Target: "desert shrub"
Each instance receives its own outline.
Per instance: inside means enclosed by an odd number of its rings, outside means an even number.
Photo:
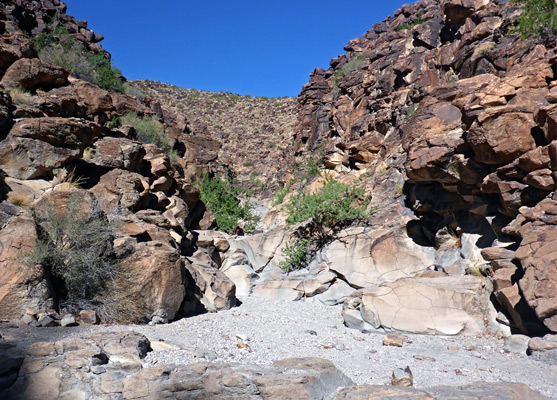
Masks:
[[[69,200],[66,207],[62,210],[53,208],[35,216],[38,229],[38,239],[34,251],[26,257],[26,262],[30,265],[41,264],[45,270],[59,282],[61,300],[74,304],[86,304],[92,302],[107,289],[108,285],[120,275],[120,268],[113,255],[112,248],[113,235],[111,226],[99,207],[92,207],[91,212],[85,212],[76,197]]]
[[[200,190],[200,196],[202,200],[214,214],[218,227],[222,230],[229,233],[234,233],[239,228],[248,233],[254,231],[258,218],[252,211],[252,207],[249,200],[242,202],[239,198],[247,194],[234,185],[234,181],[231,177],[223,179],[219,177],[208,178],[208,176],[204,176],[196,183]]]
[[[125,83],[123,85],[123,92],[128,95],[135,97],[139,100],[142,101],[146,96],[146,94],[140,89],[130,85],[131,84]]]
[[[31,205],[32,203],[32,198],[26,194],[10,192],[7,198],[8,202],[16,206],[22,207],[26,207]]]
[[[282,254],[284,255],[284,261],[280,262],[279,266],[286,273],[299,269],[304,268],[308,262],[309,248],[312,242],[308,239],[301,238],[291,240],[286,243],[282,250]]]
[[[416,19],[409,24],[403,24],[399,25],[396,29],[397,32],[403,30],[409,30],[416,26],[423,24],[426,20],[423,19],[424,12],[423,11],[419,11],[416,15]]]
[[[287,206],[288,217],[286,221],[289,224],[299,223],[309,219],[318,225],[330,228],[334,228],[340,225],[344,225],[358,219],[363,219],[369,217],[366,209],[369,202],[365,197],[363,189],[341,183],[329,178],[325,183],[323,187],[313,194],[300,193],[291,197],[289,204]]]
[[[28,91],[23,88],[19,87],[15,87],[9,89],[10,96],[12,100],[13,103],[17,105],[20,104],[28,105],[32,103],[32,96]]]
[[[312,255],[316,253],[333,235],[338,230],[359,219],[366,219],[370,216],[367,210],[369,200],[365,198],[365,194],[363,189],[328,179],[322,188],[312,194],[300,193],[291,197],[287,207],[288,216],[286,220],[288,225],[304,222],[308,222],[307,228],[297,231],[294,235],[294,239],[288,242],[282,250],[284,261],[280,263],[281,269],[286,272],[305,267]]]
[[[533,36],[537,36],[543,39],[547,36],[557,34],[557,3],[553,0],[514,0],[514,2],[520,5],[522,9],[522,13],[518,20],[517,30],[524,38]]]
[[[273,204],[276,205],[282,204],[284,200],[290,189],[290,185],[288,184],[279,187],[276,192],[275,195]]]
[[[157,117],[153,115],[149,116],[140,116],[136,113],[128,113],[119,118],[120,125],[129,125],[133,126],[137,134],[139,140],[144,143],[148,143],[156,145],[168,155],[172,154],[171,141],[169,137],[165,133],[164,125],[159,121]]]
[[[335,80],[335,86],[340,82],[345,75],[362,67],[366,62],[367,57],[364,55],[359,55],[334,72]]]
[[[49,30],[33,38],[34,44],[41,60],[58,65],[68,71],[71,75],[76,77],[98,85],[105,90],[123,92],[123,84],[120,78],[121,71],[114,67],[109,59],[102,54],[93,52],[87,49],[81,44],[75,41],[64,27],[55,19]]]

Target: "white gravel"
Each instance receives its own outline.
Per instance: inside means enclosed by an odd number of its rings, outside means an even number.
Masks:
[[[149,353],[145,361],[148,366],[164,363],[183,364],[203,360],[263,364],[290,357],[322,357],[330,360],[357,384],[390,384],[393,369],[409,366],[414,374],[414,387],[425,388],[442,385],[457,386],[479,381],[492,382],[522,382],[551,399],[557,399],[557,366],[536,361],[525,355],[508,354],[503,351],[503,339],[491,336],[473,337],[452,337],[442,336],[408,335],[408,340],[402,348],[382,346],[384,334],[378,333],[366,334],[346,328],[342,323],[340,308],[300,302],[291,302],[250,297],[241,299],[244,304],[231,310],[184,319],[167,325],[147,326],[122,326],[59,328],[39,328],[31,330],[37,333],[55,332],[65,328],[64,337],[103,330],[117,331],[130,330],[145,334],[153,343],[154,351]]]

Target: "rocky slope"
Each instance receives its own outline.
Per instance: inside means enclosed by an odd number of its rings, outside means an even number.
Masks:
[[[216,170],[228,168],[235,173],[244,186],[252,187],[259,192],[266,186],[273,190],[277,183],[284,180],[283,176],[289,160],[297,111],[297,100],[293,98],[274,98],[243,96],[230,93],[215,93],[192,89],[183,89],[170,85],[146,80],[131,82],[133,86],[161,104],[163,108],[175,114],[186,116],[193,135],[207,135],[221,143],[217,162],[214,166]],[[269,196],[272,192],[268,190],[262,194]]]
[[[464,250],[469,239],[481,253],[476,266],[492,277],[495,295],[514,329],[526,333],[556,332],[555,286],[557,282],[557,247],[551,238],[556,234],[557,128],[557,51],[555,37],[549,37],[542,43],[521,40],[512,30],[520,11],[517,5],[506,1],[421,1],[402,7],[395,15],[376,25],[362,37],[351,41],[345,48],[346,53],[332,60],[328,70],[316,69],[299,96],[300,106],[294,149],[299,157],[305,157],[317,148],[325,148],[324,165],[344,176],[376,175],[368,184],[375,195],[383,197],[380,191],[394,191],[387,175],[400,176],[396,182],[405,196],[405,205],[416,214],[401,227],[416,243],[440,250],[453,246]],[[459,269],[455,266],[473,267],[474,257],[461,253],[465,259],[454,259],[457,264],[449,265],[438,259],[434,268],[450,275]],[[361,298],[366,307],[376,309],[376,294],[388,289],[376,288]]]
[[[274,366],[203,364],[168,365],[164,353],[148,354],[152,343],[127,325],[87,336],[71,332],[71,325],[99,324],[99,317],[158,324],[194,314],[231,309],[236,303],[236,294],[341,307],[344,324],[374,338],[387,331],[442,335],[509,336],[508,343],[546,363],[553,363],[557,353],[555,286],[557,278],[556,233],[557,42],[551,38],[542,43],[521,40],[511,31],[520,9],[506,1],[462,0],[422,0],[401,10],[346,47],[347,53],[332,60],[330,70],[316,70],[299,96],[299,109],[293,137],[288,138],[294,101],[283,98],[268,108],[265,101],[177,89],[148,82],[135,83],[152,95],[144,99],[101,89],[38,57],[31,35],[53,31],[59,23],[86,51],[107,56],[98,43],[102,37],[86,29],[86,24],[65,14],[65,5],[58,0],[10,1],[0,5],[0,168],[0,318],[18,321],[1,333],[16,342],[18,329],[53,329],[52,342],[31,344],[24,358],[20,352],[26,345],[1,341],[0,386],[10,397],[53,398],[157,398],[161,396],[192,398],[279,398],[289,392],[293,398],[346,398],[363,395],[422,398],[475,398],[493,394],[493,389],[481,384],[464,388],[402,389],[356,385],[326,360],[300,359],[277,361]],[[255,166],[271,184],[290,180],[290,196],[300,191],[316,192],[328,178],[363,187],[374,211],[365,223],[344,227],[317,249],[308,267],[286,274],[280,267],[285,246],[299,232],[312,229],[307,222],[285,230],[284,206],[261,201],[263,218],[254,236],[233,236],[214,230],[215,222],[192,183],[198,173],[219,170],[229,166],[247,180]],[[120,262],[126,270],[107,295],[85,305],[65,302],[71,282],[59,282],[43,264],[30,264],[25,258],[62,218],[67,220],[72,219],[110,222],[110,236],[90,265],[102,258]],[[138,127],[117,123],[130,120],[130,112],[162,130],[161,148],[146,142]],[[524,386],[502,384],[496,391],[499,398],[535,398],[539,395]],[[322,175],[297,177],[291,172],[311,159]],[[394,371],[401,383],[409,380],[408,372]],[[299,163],[290,162],[284,151],[291,140],[290,156]],[[541,336],[533,339],[515,333]],[[178,325],[165,326],[172,333]]]

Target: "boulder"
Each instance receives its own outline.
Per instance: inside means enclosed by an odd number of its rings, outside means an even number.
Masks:
[[[533,149],[536,145],[534,138],[531,133],[532,128],[536,125],[531,114],[519,112],[508,112],[499,114],[494,111],[486,112],[478,117],[478,122],[473,125],[469,131],[467,140],[475,154],[475,160],[482,163],[488,164],[503,165],[511,162],[525,153]]]
[[[142,199],[147,196],[149,185],[145,178],[140,174],[120,169],[114,169],[101,177],[99,181],[91,190],[97,197],[103,209],[107,214],[111,214],[121,209],[131,209],[138,205]]]
[[[133,172],[137,171],[141,166],[145,153],[145,149],[141,143],[124,138],[107,137],[95,142],[93,146],[84,154],[84,160],[102,167],[115,168],[127,170]]]
[[[36,58],[30,59],[26,58],[22,58],[13,63],[7,70],[0,83],[6,87],[20,87],[27,90],[33,90],[39,88],[51,89],[63,86],[68,84],[68,72],[58,66],[46,63]]]
[[[222,272],[218,268],[207,252],[197,251],[185,265],[198,291],[199,302],[209,311],[214,311],[227,310],[236,305],[236,288],[233,282]]]
[[[364,288],[373,285],[379,285],[412,275],[420,271],[425,270],[434,264],[434,252],[426,248],[419,246],[408,237],[393,235],[388,230],[361,228],[350,228],[338,234],[335,241],[325,247],[321,252],[320,256],[328,265],[330,270],[344,277],[349,284],[356,288]]]
[[[33,101],[34,106],[49,116],[56,117],[72,117],[91,118],[96,115],[109,112],[113,110],[112,98],[108,92],[88,82],[72,78],[69,86],[64,87],[51,90],[46,93],[35,97]]]
[[[48,283],[45,278],[42,266],[38,265],[26,265],[24,257],[33,251],[37,238],[35,223],[31,214],[30,210],[26,210],[13,217],[9,221],[0,231],[0,314],[2,318],[13,319],[19,319],[26,315],[27,310],[39,311],[52,306],[51,291]]]
[[[483,279],[472,276],[444,276],[428,278],[411,278],[401,279],[394,282],[366,288],[351,296],[344,304],[344,312],[350,319],[346,324],[354,326],[356,315],[348,310],[359,310],[362,320],[365,324],[358,326],[361,330],[365,325],[378,329],[424,334],[441,334],[446,335],[469,334],[477,334],[484,331],[484,322],[487,317],[487,293],[485,289]]]
[[[83,151],[100,133],[102,127],[92,122],[74,118],[29,118],[17,122],[12,128],[6,140],[0,143],[0,164],[7,175],[19,179],[32,179],[42,177],[51,177],[53,169],[62,167],[69,161],[78,159],[82,155]]]
[[[0,69],[5,70],[16,61],[22,58],[32,58],[36,56],[32,40],[22,32],[14,32],[12,33],[5,33],[0,36]]]
[[[129,288],[130,293],[140,293],[144,317],[150,319],[155,316],[169,320],[173,319],[180,308],[185,296],[185,287],[187,283],[184,270],[184,263],[180,256],[179,251],[164,243],[152,241],[138,243],[130,256],[125,259],[126,266],[133,278]]]

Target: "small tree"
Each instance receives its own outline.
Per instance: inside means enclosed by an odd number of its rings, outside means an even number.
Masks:
[[[518,25],[517,29],[524,38],[533,36],[537,36],[543,39],[548,35],[553,35],[557,34],[557,1],[553,0],[514,0],[517,4],[521,5],[522,13],[518,20]]]

